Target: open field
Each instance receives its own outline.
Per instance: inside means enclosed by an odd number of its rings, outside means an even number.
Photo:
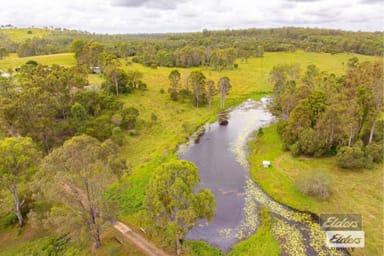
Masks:
[[[362,213],[367,238],[368,254],[365,250],[356,251],[358,255],[376,255],[383,240],[379,239],[383,225],[378,225],[377,221],[383,219],[383,212],[378,205],[383,205],[382,196],[382,173],[378,170],[367,170],[352,172],[343,171],[334,167],[333,159],[307,159],[301,158],[295,159],[281,150],[280,141],[273,127],[265,130],[265,136],[253,145],[250,160],[252,164],[252,177],[273,197],[282,202],[299,209],[306,209],[317,213],[324,212],[341,211]],[[126,136],[126,142],[121,154],[128,159],[132,172],[111,188],[109,196],[118,202],[121,208],[120,219],[128,222],[136,228],[140,226],[140,212],[145,189],[153,170],[161,163],[175,157],[174,151],[177,145],[185,141],[188,136],[198,127],[205,122],[215,120],[218,109],[218,100],[214,99],[212,111],[205,107],[197,109],[188,102],[177,102],[171,101],[167,90],[169,86],[168,75],[173,68],[165,68],[161,67],[154,69],[133,63],[128,65],[122,61],[126,70],[137,70],[143,73],[143,80],[148,84],[148,90],[144,92],[137,92],[119,97],[126,105],[136,107],[140,112],[136,136]],[[252,58],[245,62],[238,60],[239,68],[234,70],[216,72],[204,67],[202,69],[207,78],[217,82],[220,77],[227,76],[231,79],[232,88],[225,106],[233,106],[248,98],[258,98],[264,94],[271,93],[273,89],[268,77],[269,72],[274,65],[285,63],[300,63],[303,72],[307,64],[315,64],[322,70],[342,74],[346,63],[349,58],[356,56],[362,61],[375,59],[374,57],[346,54],[309,53],[301,51],[289,53],[265,53],[265,58]],[[313,168],[322,168],[329,172],[334,179],[333,194],[329,201],[320,202],[301,195],[293,185],[292,181],[299,172],[308,170]],[[71,53],[20,58],[13,54],[0,60],[0,69],[5,71],[9,68],[14,68],[32,59],[40,63],[49,65],[54,64],[69,66],[75,65],[75,59]],[[258,167],[261,159],[267,158],[271,160],[274,167],[267,171]],[[102,77],[98,75],[89,75],[90,84],[101,85]],[[186,69],[178,68],[184,81],[192,69]],[[39,237],[29,236],[22,241],[32,241]],[[192,244],[197,251],[206,245]],[[152,112],[158,117],[156,122],[151,121]],[[4,240],[5,233],[0,232],[0,241]],[[0,242],[0,252],[4,249],[4,244]],[[116,242],[109,241],[108,246]],[[15,243],[15,247],[22,246]],[[256,236],[257,242],[260,237]]]
[[[0,29],[0,34],[2,34],[6,36],[14,42],[18,43],[35,37],[40,38],[48,34],[52,33],[52,31],[47,29],[37,28],[19,28],[15,29]]]
[[[34,60],[41,64],[47,65],[51,65],[55,64],[64,66],[68,67],[70,66],[74,66],[76,63],[75,59],[72,53],[65,53],[49,55],[36,56],[26,57],[19,58],[15,53],[11,54],[7,57],[2,59],[0,59],[0,70],[4,71],[5,72],[9,69],[13,69],[19,67],[23,64],[30,60]]]

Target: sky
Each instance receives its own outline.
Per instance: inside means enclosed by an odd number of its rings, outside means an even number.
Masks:
[[[112,34],[119,33],[150,33],[202,31],[203,29],[214,30],[250,28],[265,28],[289,26],[305,27],[328,28],[358,31],[384,31],[384,0],[246,0],[110,0],[61,0],[57,1],[41,0],[0,0],[0,25],[11,24],[18,27],[49,27],[74,29],[91,32]]]

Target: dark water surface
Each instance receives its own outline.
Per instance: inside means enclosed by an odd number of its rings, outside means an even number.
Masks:
[[[248,170],[241,165],[237,160],[233,151],[241,133],[248,133],[242,136],[246,139],[250,132],[268,124],[273,120],[273,116],[267,111],[261,102],[247,101],[231,111],[228,126],[221,126],[216,122],[206,126],[206,131],[197,144],[191,144],[180,154],[180,158],[194,162],[200,170],[199,174],[201,179],[200,188],[208,188],[214,193],[217,204],[216,212],[216,216],[209,224],[203,223],[191,230],[187,235],[187,239],[199,239],[207,241],[212,245],[227,251],[234,243],[238,242],[238,238],[231,236],[225,235],[226,229],[234,230],[239,229],[244,217],[244,210],[246,179],[248,176]]]

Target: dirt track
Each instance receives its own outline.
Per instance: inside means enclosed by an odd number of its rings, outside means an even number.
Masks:
[[[148,241],[142,236],[134,231],[126,225],[118,221],[112,221],[112,223],[113,227],[117,230],[128,240],[136,246],[143,252],[147,255],[150,256],[171,256],[158,248],[152,243]]]

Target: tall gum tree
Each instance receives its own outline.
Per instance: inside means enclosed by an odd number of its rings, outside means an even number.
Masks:
[[[109,206],[104,197],[106,188],[115,180],[116,174],[114,167],[123,168],[121,165],[116,166],[115,162],[118,149],[116,145],[108,140],[103,143],[92,137],[85,135],[81,135],[72,138],[66,141],[63,146],[56,149],[45,158],[43,164],[43,172],[48,176],[52,176],[52,186],[46,195],[53,200],[62,204],[72,212],[64,219],[67,223],[76,222],[95,243],[96,248],[101,246],[100,232],[102,227],[110,217]]]
[[[9,137],[0,141],[0,184],[10,192],[13,196],[15,213],[18,219],[18,223],[21,228],[24,224],[24,219],[22,213],[22,208],[25,201],[24,199],[20,199],[20,193],[19,188],[27,179],[31,170],[36,167],[40,159],[40,155],[32,141],[32,139],[28,137]]]
[[[153,175],[147,187],[144,205],[149,214],[153,226],[163,235],[169,237],[173,237],[177,250],[177,255],[181,255],[181,242],[187,232],[197,224],[199,219],[207,219],[209,222],[215,214],[215,204],[214,196],[210,190],[204,189],[195,194],[195,189],[199,182],[198,169],[193,163],[183,160],[174,160],[160,166]]]

